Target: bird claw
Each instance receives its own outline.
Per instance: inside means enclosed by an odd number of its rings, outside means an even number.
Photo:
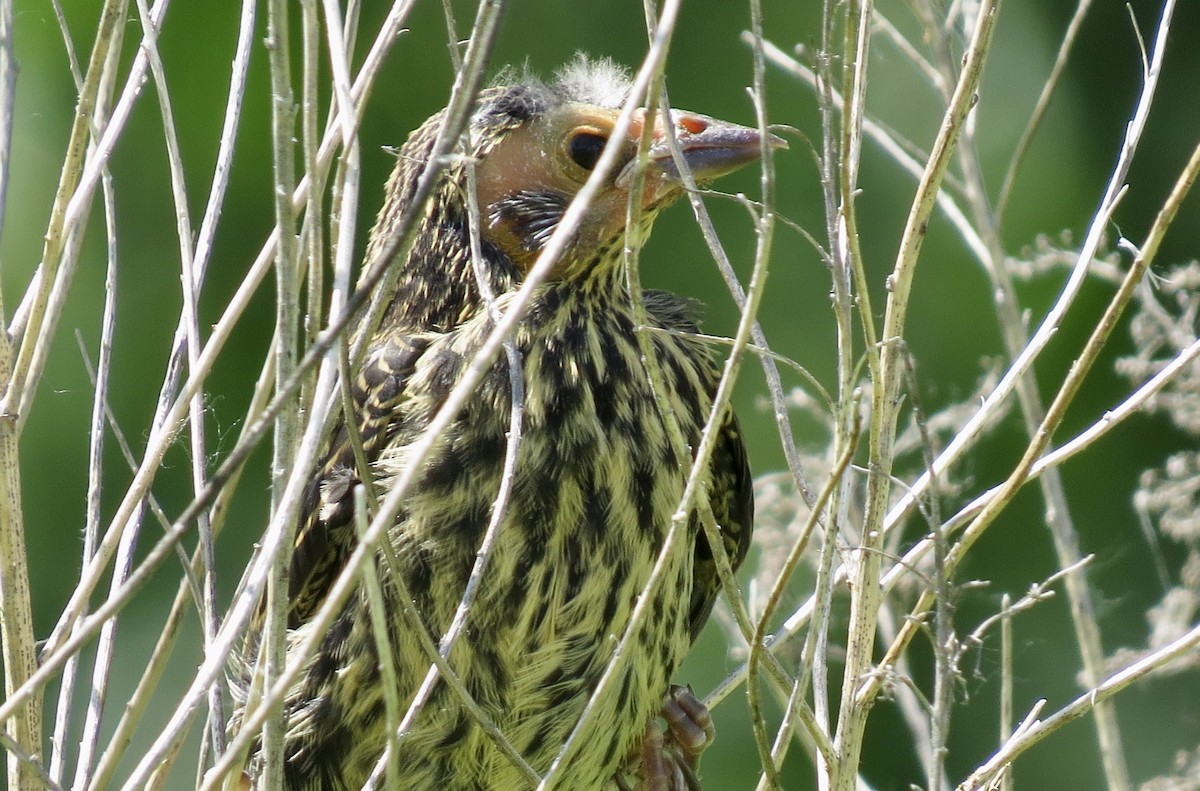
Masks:
[[[666,721],[670,734],[693,769],[697,766],[702,753],[715,740],[715,727],[707,707],[695,696],[689,686],[673,685],[661,711],[662,718]]]
[[[701,754],[715,739],[715,730],[709,711],[687,686],[672,685],[659,715],[667,725],[665,733],[657,721],[649,723],[639,750],[631,759],[632,768],[640,779],[636,785],[632,786],[621,780],[617,783],[619,788],[640,791],[700,791],[701,787],[696,772]]]

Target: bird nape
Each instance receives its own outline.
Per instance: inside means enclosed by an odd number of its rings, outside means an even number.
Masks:
[[[693,302],[668,292],[644,292],[644,319],[653,330],[646,338],[662,378],[656,395],[637,337],[642,316],[632,302],[621,267],[636,148],[646,123],[653,127],[636,240],[684,188],[667,143],[667,115],[642,111],[621,140],[609,140],[631,84],[611,62],[578,59],[547,83],[526,76],[482,92],[458,157],[444,170],[399,272],[353,383],[355,425],[369,470],[358,467],[346,425],[336,430],[305,499],[290,574],[289,645],[297,646],[356,544],[353,491],[365,479],[382,497],[409,463],[411,450],[494,326],[470,258],[467,168],[474,167],[484,276],[501,309],[520,284],[608,145],[619,146],[619,158],[513,333],[524,385],[524,412],[515,472],[487,567],[449,663],[468,694],[528,765],[523,771],[503,752],[456,692],[440,680],[394,746],[400,788],[514,790],[532,787],[528,767],[540,776],[559,763],[552,786],[560,789],[673,788],[704,744],[693,723],[707,714],[669,682],[710,613],[721,583],[700,516],[711,512],[735,568],[747,553],[752,527],[752,484],[737,420],[728,409],[717,419],[718,442],[704,470],[692,516],[666,541],[718,383],[720,367],[697,337]],[[427,457],[376,557],[400,710],[406,712],[432,664],[401,610],[412,606],[436,645],[458,607],[500,488],[512,407],[509,361],[502,353]],[[357,789],[383,776],[389,726],[378,649],[366,594],[359,590],[342,609],[285,698],[284,788],[293,791]],[[698,181],[707,181],[758,159],[764,140],[760,131],[675,110],[669,115],[682,154]],[[438,113],[412,134],[401,150],[367,249],[368,263],[388,245],[432,149],[442,116]],[[256,627],[246,643],[237,693],[244,703],[261,641]],[[256,786],[263,758],[254,746],[245,775]],[[662,710],[672,726],[665,758],[656,718]],[[676,422],[687,447],[674,443],[663,415]],[[644,612],[616,653],[641,598]],[[607,671],[603,694],[592,696]]]

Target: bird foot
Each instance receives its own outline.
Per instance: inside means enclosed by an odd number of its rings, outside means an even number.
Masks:
[[[641,791],[700,791],[701,787],[696,774],[701,754],[715,739],[715,730],[709,711],[687,686],[672,685],[660,714],[667,727],[665,733],[658,722],[650,722],[639,751],[630,759],[641,781],[634,787],[621,782],[620,788]]]
[[[669,734],[692,769],[697,767],[702,753],[711,745],[715,738],[715,728],[709,710],[695,695],[689,686],[672,685],[660,715],[667,722]]]

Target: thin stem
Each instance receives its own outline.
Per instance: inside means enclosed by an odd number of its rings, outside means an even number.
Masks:
[[[61,303],[51,302],[51,290],[58,275],[68,237],[75,225],[71,210],[77,185],[82,181],[81,172],[91,130],[91,123],[108,70],[109,53],[121,36],[120,29],[125,20],[125,4],[117,0],[106,0],[101,15],[83,86],[80,92],[62,169],[45,237],[39,275],[31,285],[32,292],[23,336],[10,374],[2,379],[6,386],[0,406],[0,413],[13,416],[18,434],[23,426],[44,364],[45,355]],[[91,190],[99,177],[99,170],[95,168]],[[3,41],[11,42],[11,24]],[[84,201],[90,207],[91,189]],[[139,57],[144,69],[145,58]]]
[[[177,436],[185,405],[203,381],[268,271],[278,238],[277,228],[269,237],[208,338],[195,371],[191,372],[174,402],[164,395],[162,419],[157,430],[151,431],[143,459],[114,516],[97,551],[97,557],[84,571],[42,653],[42,669],[58,666],[63,658],[53,656],[62,642],[64,631],[78,617],[112,555],[121,533],[128,526],[160,467],[165,453]],[[234,449],[184,515],[148,554],[136,577],[140,580],[152,570],[155,562],[160,562],[197,512],[219,493],[226,482],[238,473],[247,456],[271,427],[276,410],[290,391],[277,395],[243,433]],[[355,84],[355,113],[361,113],[363,96],[370,90],[384,53],[393,41],[403,19],[401,6],[396,6],[385,22]],[[334,313],[329,329],[312,346],[297,369],[302,373],[313,367],[333,344],[365,297],[361,296],[348,307]],[[331,161],[338,136],[331,132],[326,135],[320,150],[322,167]],[[122,595],[110,597],[109,604],[118,607],[136,588],[139,583],[122,587]],[[302,180],[293,196],[294,203],[303,204],[309,183]]]
[[[1000,669],[1001,677],[999,734],[1002,743],[1012,731],[1013,703],[1013,629],[1009,595],[1005,593],[1001,599],[1001,652]],[[1002,780],[1000,791],[1012,791],[1013,785],[1011,773],[1006,772]]]
[[[853,457],[857,445],[851,442],[836,461],[810,512],[809,516],[795,541],[758,618],[758,627],[750,646],[750,653],[747,661],[749,682],[748,693],[752,700],[758,695],[757,686],[754,682],[756,665],[762,660],[768,624],[785,592],[787,583],[806,549],[813,530],[835,490],[842,485],[841,480]],[[780,786],[778,772],[782,765],[791,736],[795,713],[806,694],[806,684],[811,675],[806,672],[799,677],[790,694],[784,720],[779,727],[773,744],[767,744],[765,731],[757,717],[753,722],[755,736],[765,774],[759,781],[758,789]],[[834,756],[831,750],[822,758],[831,763]],[[818,730],[813,736],[824,736],[824,730]]]
[[[1124,669],[1111,675],[1100,684],[1086,692],[1045,720],[1027,721],[1004,745],[957,787],[957,791],[973,791],[989,788],[992,778],[1020,755],[1069,723],[1093,711],[1095,706],[1149,674],[1166,666],[1176,659],[1196,650],[1200,643],[1200,625],[1197,625],[1167,645],[1151,653]]]
[[[483,577],[495,549],[501,527],[504,522],[516,477],[516,468],[521,441],[525,399],[523,363],[515,342],[510,336],[503,343],[509,374],[511,403],[505,451],[499,487],[461,599],[445,632],[439,642],[438,653],[447,663],[455,646],[465,630],[472,606],[481,588]],[[500,321],[501,315],[485,271],[480,239],[481,224],[476,193],[477,187],[474,168],[469,165],[466,170],[469,243],[472,267],[480,294],[493,321]],[[432,664],[410,704],[398,735],[403,736],[432,696],[441,673],[438,664]],[[453,13],[449,3],[443,3],[450,37],[449,50],[456,71],[463,68],[462,57],[458,54]],[[469,142],[472,151],[474,141]]]
[[[1198,144],[1157,216],[1147,238],[1116,293],[1110,301],[1080,354],[1060,386],[1038,430],[1028,444],[1022,457],[1005,481],[972,518],[946,560],[947,565],[952,568],[959,564],[973,545],[1008,505],[1022,487],[1031,480],[1036,463],[1061,422],[1068,406],[1074,399],[1088,373],[1106,344],[1140,280],[1156,255],[1166,232],[1173,222],[1181,204],[1200,172],[1200,144]],[[904,648],[913,635],[910,621],[890,648],[884,662]],[[859,692],[862,702],[867,703],[878,691],[878,686],[872,683],[864,686]],[[926,591],[912,610],[918,614],[928,609],[930,596]]]
[[[980,4],[974,36],[966,54],[963,71],[953,95],[910,210],[895,267],[888,280],[889,292],[883,326],[880,368],[873,384],[869,452],[871,474],[867,482],[867,501],[863,535],[855,558],[847,655],[835,743],[840,761],[833,769],[832,786],[837,791],[853,791],[868,709],[859,703],[858,692],[861,683],[871,676],[876,616],[881,601],[880,566],[890,488],[894,441],[899,402],[900,352],[913,276],[941,179],[949,165],[955,143],[975,98],[997,19],[997,0],[986,0]]]
[[[396,750],[401,713],[398,682],[387,618],[389,614],[375,564],[369,560],[361,564],[360,571],[373,633],[385,706],[388,738],[385,776],[388,788],[397,788],[399,783],[399,764]],[[359,484],[354,491],[354,527],[361,538],[368,526],[366,488]]]
[[[1093,0],[1079,0],[1059,47],[1051,72],[1045,81],[1033,110],[1010,159],[996,203],[995,213],[998,219],[1003,217],[1012,194],[1018,172],[1034,136],[1044,117],[1054,92],[1060,81],[1070,57],[1077,35],[1090,8]]]
[[[115,283],[117,262],[115,200],[111,174],[106,167],[102,178],[107,246],[105,297],[101,327],[99,374],[96,378],[89,437],[89,475],[84,545],[82,555],[84,562],[94,553],[99,529],[104,433],[103,419],[111,357],[111,341],[115,315]],[[71,742],[68,735],[79,660],[76,655],[65,668],[60,684],[56,711],[49,773],[56,782],[61,782],[65,774],[65,746]],[[93,695],[89,695],[89,704],[76,764],[77,778],[89,768],[98,736],[101,704],[104,699],[106,671],[101,667],[106,652],[100,651],[101,659],[94,668]],[[77,92],[83,90],[83,79],[61,10],[56,3],[55,9]],[[106,109],[99,105],[97,116],[93,121],[93,136],[97,136],[105,121]],[[121,48],[115,44],[109,51],[114,54]],[[107,67],[111,75],[114,67],[110,59]]]
[[[297,365],[299,297],[295,271],[298,255],[295,237],[296,217],[291,198],[296,180],[294,169],[296,112],[292,86],[288,7],[286,0],[270,0],[267,4],[267,32],[266,45],[270,75],[275,219],[279,234],[274,263],[276,286],[276,321],[274,337],[275,387],[279,393],[293,376]],[[275,555],[267,587],[266,614],[263,640],[264,684],[270,686],[284,669],[287,651],[288,570],[290,566],[296,520],[289,517],[283,521],[283,539]],[[294,398],[282,403],[275,417],[271,472],[271,511],[279,509],[294,461],[299,424],[298,404]],[[283,780],[283,748],[285,729],[282,705],[274,705],[269,711],[262,735],[262,782],[265,788],[281,787]]]
[[[993,212],[988,203],[981,164],[977,157],[975,130],[969,127],[957,152],[964,176],[966,198],[974,215],[974,226],[984,240],[988,253],[982,261],[992,284],[995,306],[1007,355],[1014,360],[1029,341],[1028,331],[1021,315],[1017,293],[1010,270],[1006,266],[1000,234],[999,212]],[[1099,682],[1104,670],[1104,654],[1099,627],[1086,577],[1081,573],[1068,577],[1066,585],[1072,621],[1083,664],[1083,684],[1092,686]],[[1045,506],[1045,519],[1053,540],[1060,568],[1074,566],[1082,556],[1063,480],[1057,468],[1038,478],[1038,483]],[[1114,791],[1127,791],[1131,786],[1115,710],[1106,705],[1097,708],[1095,722],[1108,787]],[[1087,6],[1086,1],[1079,6],[1052,73],[1044,88],[1034,115],[1014,154],[1008,177],[1014,174],[1015,164],[1023,154],[1052,88],[1065,62],[1070,43]],[[1016,381],[1016,390],[1026,431],[1031,438],[1045,415],[1045,408],[1032,373],[1028,372]],[[949,54],[937,47],[940,58],[939,69],[949,74],[954,67]]]

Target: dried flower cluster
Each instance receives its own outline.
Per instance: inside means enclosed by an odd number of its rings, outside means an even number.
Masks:
[[[1150,629],[1145,650],[1153,650],[1179,637],[1194,623],[1200,610],[1200,451],[1183,450],[1168,457],[1161,466],[1143,471],[1132,502],[1144,525],[1151,529],[1150,540],[1164,543],[1162,549],[1155,545],[1166,590],[1159,603],[1147,612]],[[1193,262],[1173,268],[1140,291],[1137,310],[1129,325],[1136,352],[1117,361],[1116,369],[1137,384],[1155,375],[1195,344],[1200,326],[1200,263]],[[1183,434],[1200,439],[1200,361],[1194,360],[1147,402],[1146,409],[1165,415]],[[1176,556],[1181,549],[1183,561],[1175,580],[1171,580],[1162,555]],[[1174,663],[1165,669],[1177,672],[1188,666],[1200,665],[1200,657],[1192,656],[1189,661]],[[1133,652],[1122,651],[1114,659],[1125,665]]]

